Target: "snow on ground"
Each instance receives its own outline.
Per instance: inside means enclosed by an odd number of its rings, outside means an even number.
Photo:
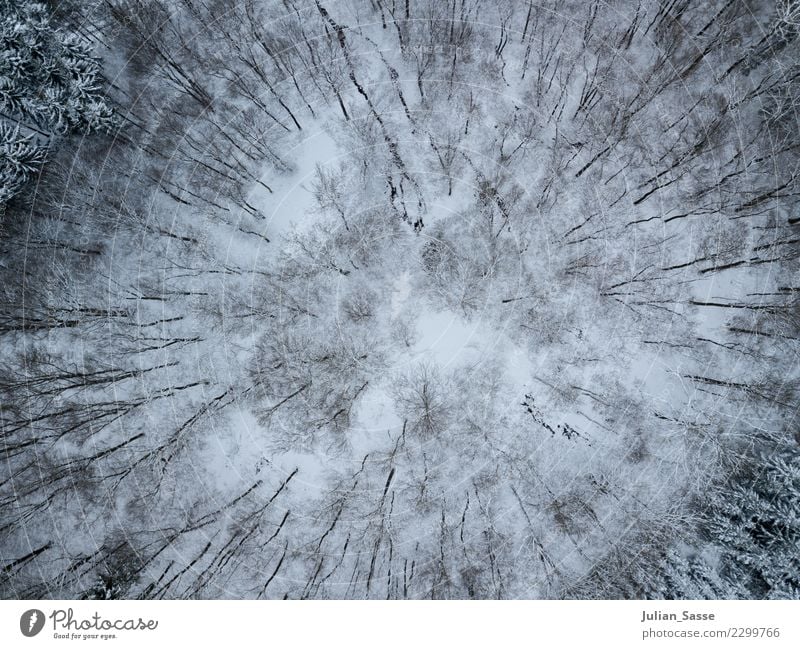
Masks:
[[[422,360],[432,360],[442,369],[449,369],[470,361],[477,361],[475,357],[485,353],[487,340],[483,337],[479,321],[468,322],[455,313],[447,310],[437,311],[430,309],[425,309],[417,315],[416,326],[419,337],[409,354],[408,362],[412,363]]]
[[[312,186],[317,165],[324,167],[335,164],[341,160],[342,156],[337,144],[324,127],[318,123],[312,123],[301,135],[294,147],[282,152],[286,159],[291,161],[294,167],[291,173],[279,176],[271,169],[266,172],[263,180],[274,192],[270,193],[262,187],[258,186],[253,190],[252,201],[267,219],[264,234],[274,242],[296,227],[302,228],[312,222],[314,218],[312,213],[315,206]]]
[[[356,456],[372,449],[377,438],[387,440],[387,433],[393,434],[402,429],[402,420],[395,411],[390,394],[389,383],[393,374],[405,371],[420,363],[434,363],[441,371],[459,373],[481,372],[484,365],[504,359],[504,380],[508,387],[509,407],[532,388],[532,366],[527,352],[516,345],[503,334],[479,319],[469,320],[450,310],[437,310],[427,306],[420,309],[414,316],[413,326],[417,335],[411,347],[396,349],[392,364],[384,380],[369,387],[360,398],[357,417],[354,427]],[[405,294],[408,273],[404,273],[398,278],[396,293]],[[397,314],[402,303],[393,295],[393,313]]]

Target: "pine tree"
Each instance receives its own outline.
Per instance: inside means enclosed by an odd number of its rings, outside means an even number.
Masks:
[[[33,136],[28,136],[21,134],[19,126],[13,127],[0,122],[0,205],[4,204],[20,190],[22,186],[32,175],[36,173],[45,160],[46,154],[46,148],[35,142]]]
[[[792,446],[785,444],[770,451],[748,456],[726,482],[712,491],[705,504],[705,517],[697,532],[705,541],[691,547],[672,546],[648,573],[647,579],[640,579],[644,597],[651,599],[800,599],[800,453]]]
[[[673,547],[669,549],[652,577],[649,584],[644,586],[644,594],[647,599],[730,599],[747,598],[747,594],[738,584],[730,581],[721,576],[714,567],[711,561],[691,548],[678,549]]]
[[[777,598],[796,597],[800,591],[800,455],[795,449],[784,447],[768,455],[763,455],[736,478],[730,487],[722,490],[712,499],[712,514],[707,527],[720,551],[719,573],[729,582],[744,585],[753,598]]]
[[[6,203],[44,162],[46,150],[53,136],[75,132],[84,133],[107,130],[113,126],[113,112],[101,93],[101,66],[88,43],[79,37],[53,25],[47,7],[43,4],[26,0],[0,0],[0,117],[0,154],[0,204]]]

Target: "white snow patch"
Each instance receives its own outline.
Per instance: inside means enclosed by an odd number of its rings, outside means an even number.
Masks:
[[[302,228],[313,221],[312,211],[315,207],[312,184],[318,164],[324,167],[338,161],[342,154],[334,140],[325,129],[320,128],[299,142],[296,147],[284,153],[285,157],[293,163],[294,169],[291,173],[277,177],[272,170],[263,180],[272,189],[273,193],[259,187],[252,196],[253,202],[267,219],[266,234],[270,239],[277,239],[295,228]]]
[[[269,446],[269,431],[259,423],[254,415],[245,408],[231,406],[225,425],[215,429],[215,434],[209,437],[209,442],[205,450],[203,466],[215,477],[215,487],[221,488],[225,493],[241,490],[242,486],[258,477],[265,478],[270,477],[277,483],[283,482],[297,469],[297,475],[292,479],[293,491],[300,499],[317,498],[326,482],[325,470],[331,465],[332,460],[323,454],[296,450],[277,452]]]
[[[398,351],[383,383],[371,385],[360,397],[351,440],[356,457],[374,449],[385,440],[394,439],[404,423],[395,410],[388,381],[393,374],[406,370],[421,362],[432,362],[444,371],[481,372],[482,364],[497,366],[496,359],[504,359],[504,381],[509,388],[504,392],[509,395],[508,407],[518,402],[533,385],[533,365],[526,350],[516,345],[503,333],[492,329],[490,325],[478,319],[469,321],[452,311],[423,308],[415,314],[416,342],[410,347]],[[405,285],[402,275],[397,281],[395,290]]]
[[[417,318],[416,327],[420,336],[411,352],[413,360],[431,359],[443,368],[461,363],[474,357],[476,352],[480,353],[481,341],[488,343],[489,341],[480,335],[480,321],[470,322],[465,320],[450,310],[436,311],[426,309],[420,312]]]
[[[284,480],[296,469],[298,470],[296,477],[292,481],[294,496],[308,499],[318,497],[324,490],[327,483],[325,476],[326,467],[331,465],[333,459],[310,452],[294,451],[288,451],[272,457],[269,469],[279,472]]]
[[[385,387],[378,385],[367,387],[358,402],[358,410],[349,436],[354,461],[360,461],[366,454],[374,451],[382,445],[387,444],[402,430],[403,421],[397,414],[394,408],[393,400]]]
[[[402,308],[408,299],[411,293],[411,277],[409,271],[407,269],[399,275],[394,284],[394,289],[391,295],[391,316],[393,319],[398,316]]]
[[[506,361],[504,365],[507,382],[513,387],[514,395],[521,393],[530,389],[532,384],[533,365],[529,356],[525,349],[509,341],[506,353]]]

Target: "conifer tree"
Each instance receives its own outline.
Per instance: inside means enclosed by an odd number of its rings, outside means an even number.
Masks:
[[[93,54],[91,46],[80,37],[53,24],[48,9],[44,4],[27,0],[0,0],[0,126],[0,153],[0,203],[4,203],[15,194],[44,161],[47,147],[54,136],[70,133],[88,133],[110,129],[113,124],[113,113],[101,90],[101,63]]]
[[[39,168],[45,159],[46,149],[42,146],[36,143],[33,135],[27,136],[22,134],[19,126],[13,127],[0,121],[0,205],[4,204],[19,191],[22,186]]]
[[[781,448],[749,466],[734,482],[731,487],[720,492],[712,499],[712,512],[708,527],[720,552],[719,572],[728,582],[745,585],[752,598],[796,598],[800,593],[800,455],[792,448]]]

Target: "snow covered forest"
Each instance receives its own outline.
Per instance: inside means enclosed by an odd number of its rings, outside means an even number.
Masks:
[[[0,0],[0,595],[6,598],[506,599],[511,598],[800,598],[800,198],[800,1],[788,0]]]

